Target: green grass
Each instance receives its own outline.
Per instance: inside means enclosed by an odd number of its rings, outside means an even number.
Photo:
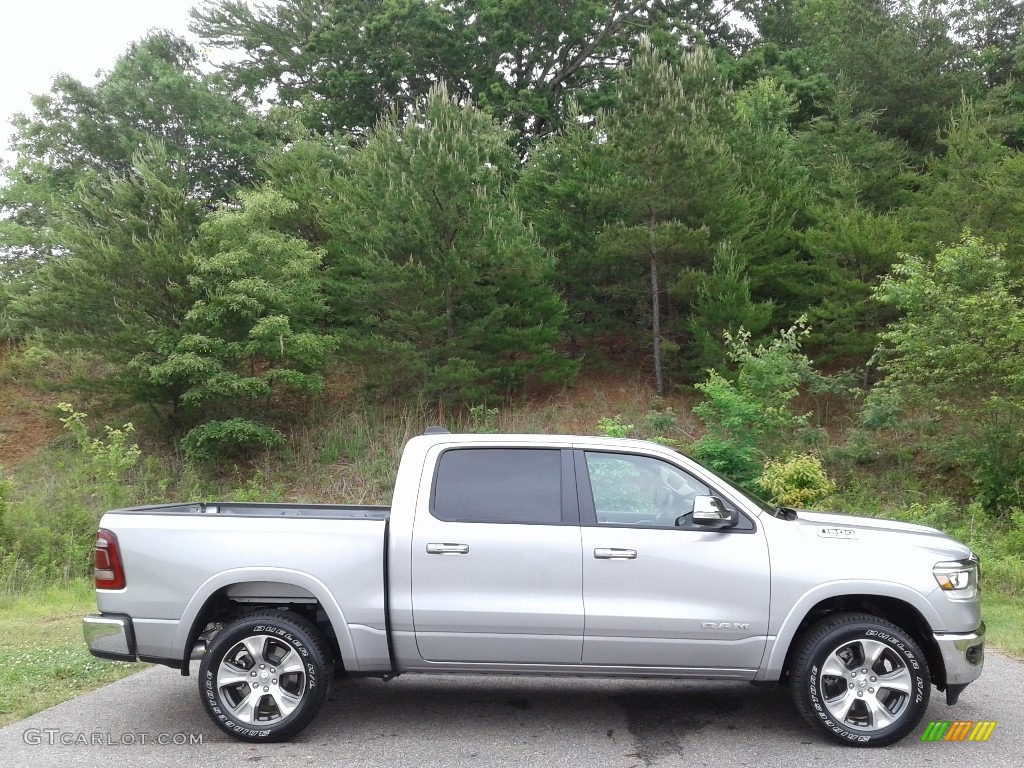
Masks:
[[[986,626],[987,643],[1018,659],[1024,659],[1024,601],[1019,597],[1012,597],[996,591],[982,591],[982,613]]]
[[[54,587],[11,597],[0,597],[0,625],[5,629],[0,645],[0,727],[140,670],[145,665],[102,661],[91,656],[85,646],[81,629],[81,616],[96,611],[91,583],[76,580],[61,587]]]

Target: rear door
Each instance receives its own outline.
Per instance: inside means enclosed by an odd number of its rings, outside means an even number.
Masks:
[[[722,494],[674,464],[651,456],[601,451],[578,451],[586,622],[583,664],[688,669],[699,675],[754,676],[765,648],[768,625],[770,586],[767,543],[755,520],[741,513],[738,527],[727,530],[699,529],[691,523],[694,497]]]
[[[438,445],[427,457],[437,461],[429,492],[419,495],[413,531],[412,558],[412,607],[417,646],[423,660],[442,662],[501,662],[531,664],[581,663],[584,624],[581,544],[573,456],[568,447],[500,447],[447,448]]]

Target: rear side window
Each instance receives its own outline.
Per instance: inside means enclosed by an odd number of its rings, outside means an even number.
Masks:
[[[482,449],[455,449],[444,452],[439,458],[431,514],[442,521],[457,522],[557,524],[561,522],[561,454],[559,450],[486,448]]]

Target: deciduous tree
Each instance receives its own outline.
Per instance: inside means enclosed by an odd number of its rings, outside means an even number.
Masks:
[[[183,39],[159,31],[131,45],[95,85],[87,85],[68,75],[56,76],[49,92],[33,96],[33,112],[15,116],[11,149],[17,153],[17,162],[3,173],[7,184],[0,184],[0,275],[15,277],[34,268],[60,250],[65,227],[74,227],[80,198],[78,188],[106,183],[110,178],[127,177],[134,172],[136,156],[152,139],[161,142],[166,163],[189,198],[206,207],[229,197],[241,185],[252,183],[257,174],[256,159],[265,147],[258,119],[214,80],[200,73],[198,52]]]
[[[887,378],[870,393],[866,415],[870,423],[884,424],[886,419],[916,410],[944,420],[943,438],[927,446],[933,454],[942,454],[965,469],[974,482],[981,501],[992,513],[1006,516],[1009,506],[1024,506],[1024,297],[1023,285],[1013,278],[1003,249],[966,233],[959,242],[943,248],[933,257],[904,256],[875,292],[878,299],[897,308],[903,315],[880,335],[879,365]]]
[[[196,458],[210,457],[217,451],[277,444],[281,437],[267,422],[275,406],[274,396],[283,393],[316,394],[322,387],[321,371],[334,342],[323,326],[325,305],[320,272],[322,254],[305,241],[279,231],[278,224],[295,207],[276,192],[265,190],[242,194],[239,208],[220,208],[203,224],[189,255],[189,286],[195,299],[182,317],[181,334],[172,348],[134,358],[133,367],[156,385],[180,391],[179,401],[187,424],[199,422],[184,438],[185,451]]]
[[[378,120],[394,111],[406,115],[429,89],[444,81],[451,95],[464,104],[473,102],[515,133],[509,136],[522,151],[562,126],[570,97],[592,115],[607,99],[607,88],[617,68],[627,63],[641,36],[647,34],[670,48],[697,40],[713,45],[741,47],[747,35],[732,22],[730,3],[724,7],[712,0],[612,0],[608,2],[535,2],[528,0],[283,0],[273,6],[252,6],[238,0],[218,0],[193,11],[193,30],[212,44],[245,52],[242,59],[224,66],[228,78],[254,95],[269,87],[280,104],[304,105],[319,130],[365,136]]]

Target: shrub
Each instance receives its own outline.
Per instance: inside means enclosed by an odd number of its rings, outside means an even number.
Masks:
[[[281,444],[284,438],[279,431],[271,427],[239,417],[233,419],[218,421],[211,421],[190,430],[182,440],[181,447],[186,457],[193,461],[203,461],[210,460],[219,455],[245,453],[257,449],[273,448]]]
[[[470,407],[469,412],[470,432],[475,433],[493,434],[498,432],[498,424],[499,408],[490,408],[482,404],[478,404]]]
[[[612,437],[622,438],[626,437],[634,428],[634,424],[623,424],[621,416],[617,415],[610,418],[606,417],[599,419],[597,428],[601,435]]]
[[[778,504],[800,508],[810,508],[836,491],[836,483],[828,477],[819,457],[812,454],[795,454],[787,457],[769,461],[757,481],[758,486]]]
[[[127,443],[129,436],[135,430],[131,422],[126,423],[120,428],[105,426],[106,438],[90,438],[84,423],[87,414],[73,410],[73,406],[67,403],[60,403],[57,409],[68,415],[59,419],[63,425],[74,438],[81,451],[89,460],[97,480],[108,483],[118,483],[138,462],[142,450],[137,445]]]
[[[671,447],[676,447],[680,443],[677,439],[669,437],[664,433],[679,429],[677,413],[670,405],[662,409],[653,407],[649,410],[644,419],[646,428],[652,435],[651,439],[655,442]]]
[[[741,329],[736,335],[724,333],[729,358],[737,366],[731,377],[714,370],[709,371],[707,380],[695,386],[705,397],[693,410],[704,423],[708,432],[690,448],[694,457],[745,486],[755,489],[764,461],[785,450],[809,441],[815,436],[807,415],[795,412],[793,402],[803,385],[812,391],[837,389],[834,382],[815,371],[810,360],[800,352],[800,340],[809,333],[802,318],[767,345],[751,346],[749,333]]]
[[[965,233],[959,243],[941,249],[932,260],[905,254],[877,289],[874,297],[900,311],[902,316],[882,333],[876,359],[887,378],[870,393],[864,419],[867,426],[899,428],[920,413],[942,421],[944,433],[938,441],[918,434],[918,443],[933,456],[960,468],[975,484],[976,497],[991,516],[1006,519],[1012,508],[1024,506],[1024,349],[1024,288],[1002,248]]]

